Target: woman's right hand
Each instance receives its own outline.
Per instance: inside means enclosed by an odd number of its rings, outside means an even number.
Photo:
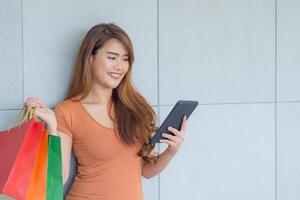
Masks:
[[[49,134],[56,135],[57,129],[57,123],[56,119],[55,114],[51,109],[47,107],[41,99],[37,97],[28,97],[24,104],[27,108],[28,107],[36,108],[36,113],[37,117],[44,121],[47,125]]]

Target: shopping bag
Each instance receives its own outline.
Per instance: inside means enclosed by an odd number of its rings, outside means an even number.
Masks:
[[[6,182],[18,154],[24,141],[25,136],[29,133],[32,126],[33,121],[27,121],[19,127],[11,129],[11,133],[9,134],[8,135],[8,131],[0,131],[0,157],[3,159],[0,159],[0,191],[2,191],[2,189]]]
[[[48,140],[49,138],[48,149],[48,164],[47,185],[47,195],[46,193],[47,200],[63,200],[63,194],[62,173],[62,167],[61,146],[61,141],[60,137],[51,135],[49,135]]]
[[[0,177],[0,193],[6,194],[19,200],[58,200],[63,199],[62,170],[61,145],[60,137],[49,135],[46,129],[44,129],[45,123],[41,121],[40,123],[35,114],[35,108],[30,108],[23,113],[19,127],[15,127],[7,131],[0,132],[0,150],[1,156],[6,154],[10,155],[8,160],[0,160],[0,175],[4,175]]]
[[[21,124],[19,126],[6,131],[2,131],[0,134],[0,147],[1,157],[7,159],[1,159],[0,164],[1,168],[0,169],[0,192],[2,193],[21,200],[26,198],[26,195],[34,168],[35,162],[41,141],[45,123],[36,121],[37,117],[34,117]],[[32,118],[34,110],[28,110],[22,118],[22,123],[26,117]]]
[[[26,196],[27,200],[35,199],[40,200],[45,200],[46,198],[46,192],[47,172],[48,152],[48,134],[47,130],[44,130],[43,132],[41,141],[38,154],[35,163],[33,172],[29,186]]]

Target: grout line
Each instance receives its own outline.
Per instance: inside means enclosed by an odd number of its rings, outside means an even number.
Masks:
[[[16,109],[12,108],[14,109],[5,108],[4,109],[0,109],[0,111],[12,111],[17,110],[15,111],[23,110],[21,108],[17,109],[19,108]]]
[[[208,106],[221,105],[219,106],[226,105],[245,105],[262,104],[275,104],[275,102],[278,106],[278,104],[291,103],[300,103],[300,101],[271,101],[269,102],[241,102],[223,103],[203,103],[198,105],[201,106]],[[158,112],[159,113],[160,111],[160,107],[170,107],[176,105],[174,104],[161,104],[159,105],[150,105],[153,107],[157,108]],[[0,111],[5,111],[18,110],[22,110],[22,108],[0,108]],[[50,109],[54,109],[54,107],[50,107]],[[158,116],[158,123],[159,121],[159,115]]]
[[[243,104],[264,104],[275,103],[275,101],[260,101],[256,102],[233,102],[217,103],[199,103],[199,105],[228,105]]]
[[[220,103],[199,103],[199,106],[209,106],[213,105],[211,106],[216,105],[236,105],[251,104],[249,105],[254,104],[272,104],[276,102],[274,101],[271,101],[267,102],[236,102]],[[176,104],[162,104],[164,105],[159,105],[162,106],[173,106]],[[299,102],[300,104],[300,101]]]
[[[25,99],[24,85],[25,81],[24,80],[24,70],[25,72],[24,67],[24,34],[23,21],[24,13],[23,15],[24,10],[23,12],[24,7],[23,4],[23,0],[21,0],[21,31],[22,37],[21,35],[22,40],[21,38],[22,41],[21,46],[22,44],[21,50],[22,48],[22,81],[23,85],[22,86],[22,105],[25,100],[24,97]]]
[[[277,200],[278,191],[277,172],[278,155],[277,148],[278,147],[277,142],[277,95],[278,97],[277,90],[277,0],[275,0],[275,23],[274,25],[275,33],[274,37],[275,41],[274,45],[275,49],[274,48],[275,60],[275,96],[275,132],[275,152],[275,172],[274,170],[275,176],[275,200]]]
[[[159,91],[160,81],[159,64],[159,31],[159,0],[156,1],[157,5],[157,17],[156,21],[157,29],[157,62],[157,96],[158,110],[158,114],[157,119],[159,124],[160,122],[160,89]],[[158,175],[158,200],[160,200],[161,195],[160,184],[160,172]],[[160,144],[158,144],[158,151],[160,154]]]
[[[281,103],[300,103],[300,101],[267,101],[265,102],[236,102],[220,103],[199,103],[199,106],[203,106],[218,105],[240,105],[247,104],[245,105],[250,104],[248,105],[255,104],[273,104],[278,103],[276,104]],[[160,106],[173,106],[176,104],[160,104]]]
[[[296,101],[277,101],[277,100],[275,101],[257,102],[237,102],[219,103],[200,103],[199,106],[205,106],[222,105],[244,105],[250,104],[248,105],[255,104],[277,104],[294,103],[300,103],[300,101],[294,100]],[[160,104],[158,105],[151,105],[151,107],[154,107],[158,109],[159,112],[160,108],[161,107],[167,107],[176,105],[174,104]],[[0,111],[19,110],[23,109],[21,108],[0,108]],[[54,107],[49,107],[52,109],[54,109]],[[159,119],[159,116],[158,117]]]
[[[208,106],[221,105],[244,105],[261,104],[275,104],[275,102],[278,106],[278,104],[291,103],[300,103],[300,101],[271,101],[269,102],[241,102],[223,103],[203,103],[198,105],[201,106]],[[153,107],[157,108],[158,112],[160,111],[160,107],[170,107],[176,105],[174,104],[162,104],[158,105],[150,105]],[[23,108],[0,108],[0,111],[7,111],[16,110],[20,110]],[[54,107],[50,107],[50,109],[54,109]],[[158,123],[159,121],[159,114],[158,117]]]
[[[276,103],[276,104],[281,103],[300,103],[300,101],[280,101],[276,100]],[[276,94],[276,99],[277,99],[277,92]]]

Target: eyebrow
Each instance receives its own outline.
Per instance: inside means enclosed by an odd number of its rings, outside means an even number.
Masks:
[[[119,54],[115,52],[107,52],[105,53],[112,54],[118,56],[119,56]],[[122,56],[129,56],[129,54],[125,54]]]

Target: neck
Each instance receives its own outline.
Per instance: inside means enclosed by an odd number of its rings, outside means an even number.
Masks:
[[[92,86],[92,88],[90,94],[85,98],[84,102],[92,104],[97,104],[108,105],[109,102],[112,97],[112,88],[108,88],[101,86],[103,85],[95,84],[95,82]]]

